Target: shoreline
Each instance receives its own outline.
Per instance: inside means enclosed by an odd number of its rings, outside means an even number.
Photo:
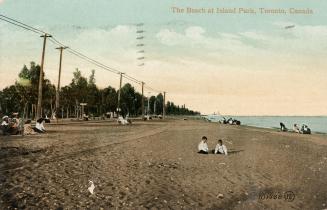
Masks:
[[[225,116],[226,118],[231,117],[235,118],[236,119],[240,119],[243,117],[249,117],[247,118],[256,117],[270,117],[277,117],[275,118],[282,117],[315,117],[313,118],[319,117],[324,118],[327,116]],[[242,122],[241,120],[241,126],[246,126],[256,128],[260,128],[274,130],[278,131],[279,129],[279,127],[268,126],[260,125],[254,125],[244,124],[243,120]],[[312,133],[309,135],[327,135],[327,131],[317,131],[311,130]],[[222,124],[218,121],[212,120],[208,118],[205,116],[201,116],[202,119],[209,122],[214,123]],[[291,129],[287,129],[289,130],[284,133],[296,133]],[[301,134],[304,135],[308,135],[306,134]],[[207,116],[209,116],[208,114]],[[239,117],[241,118],[238,118]]]

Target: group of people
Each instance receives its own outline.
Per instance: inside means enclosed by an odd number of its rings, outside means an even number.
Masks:
[[[27,120],[24,122],[20,119],[18,113],[13,113],[11,118],[7,115],[2,117],[2,121],[0,127],[0,135],[16,135],[20,134],[25,135],[32,135],[38,133],[45,133],[46,131],[44,124],[46,120],[45,118],[41,118],[36,121],[35,126],[32,126],[32,124],[31,120]]]
[[[303,134],[311,134],[311,130],[307,125],[303,124],[301,127],[301,129],[298,124],[294,124],[293,127],[293,132]],[[288,130],[284,123],[280,122],[280,131],[285,132],[289,131]]]
[[[12,117],[10,117],[6,115],[2,117],[2,121],[0,127],[0,131],[2,135],[15,135],[19,134],[22,130],[21,124],[20,120],[18,116],[18,113],[14,113],[13,112]]]
[[[219,139],[215,148],[211,152],[214,154],[222,154],[226,155],[228,154],[227,147],[224,145],[222,140],[220,139]],[[207,142],[207,137],[205,136],[203,136],[201,141],[198,146],[198,153],[203,154],[209,154],[209,150]]]
[[[303,124],[301,127],[301,130],[297,124],[294,124],[293,127],[293,131],[297,133],[304,134],[311,134],[311,130],[307,125]]]
[[[45,119],[43,118],[41,118],[37,120],[35,124],[35,127],[32,126],[31,121],[32,120],[28,120],[25,122],[24,129],[24,135],[32,135],[38,133],[45,133],[46,131],[45,126],[44,128]]]
[[[224,116],[222,121],[219,121],[223,124],[237,125],[241,125],[241,122],[239,120],[231,118],[228,119],[227,120]]]

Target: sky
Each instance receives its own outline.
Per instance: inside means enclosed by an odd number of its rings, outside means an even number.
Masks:
[[[327,2],[322,0],[305,1],[301,0],[138,0],[31,0],[27,1],[17,0],[0,0],[0,14],[5,15],[47,32],[66,45],[103,63],[138,79],[157,90],[167,92],[167,99],[176,103],[207,114],[218,112],[224,115],[327,115],[327,75],[326,71],[327,63]],[[24,64],[28,66],[31,61],[41,63],[42,39],[36,34],[6,23],[0,20],[0,89],[14,83]],[[119,76],[90,64],[64,51],[62,71],[62,85],[69,85],[74,70],[78,67],[87,78],[93,68],[96,72],[96,83],[101,88],[111,86],[118,88]],[[185,8],[253,8],[286,9],[292,8],[303,9],[312,9],[313,14],[219,14],[203,14],[173,13],[172,7]],[[46,51],[44,71],[53,84],[57,84],[59,55],[55,45],[48,41]],[[136,27],[136,23],[144,23],[145,65],[139,66]],[[158,94],[154,91],[146,90],[145,95]],[[141,86],[132,83],[139,92]],[[290,24],[295,27],[286,29]]]

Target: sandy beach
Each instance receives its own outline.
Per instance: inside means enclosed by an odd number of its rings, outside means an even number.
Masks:
[[[137,121],[129,126],[121,126],[113,122],[77,122],[66,124],[48,125],[48,133],[41,135],[20,137],[16,136],[0,137],[0,209],[203,209],[327,209],[327,135],[301,135],[293,133],[282,133],[274,130],[237,126],[224,125],[195,120],[169,119],[167,120],[155,120],[147,122]],[[230,152],[228,156],[211,154],[207,155],[197,154],[197,145],[203,135],[207,135],[209,148],[213,149],[220,137]],[[88,190],[89,180],[93,181],[95,187],[93,195]]]

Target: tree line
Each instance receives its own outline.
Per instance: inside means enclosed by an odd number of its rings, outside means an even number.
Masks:
[[[68,85],[61,87],[60,92],[60,110],[55,110],[56,88],[43,74],[43,89],[42,112],[43,118],[46,114],[49,118],[55,111],[58,117],[77,117],[80,107],[80,103],[87,103],[84,113],[95,116],[101,116],[108,112],[113,113],[117,111],[118,90],[110,86],[101,89],[96,86],[95,73],[93,69],[88,78],[84,77],[79,69],[74,69],[72,82]],[[25,65],[21,70],[15,83],[3,89],[0,93],[0,116],[7,115],[14,112],[18,112],[26,118],[34,118],[36,110],[40,68],[35,62],[31,62],[29,68]],[[124,115],[129,114],[129,116],[138,116],[142,114],[142,94],[136,91],[130,83],[126,83],[121,89],[121,113]],[[144,97],[144,101],[145,113],[160,115],[163,110],[163,96],[160,92],[159,94],[148,98]],[[166,115],[196,115],[200,113],[188,109],[184,106],[180,106],[176,105],[172,102],[168,101],[166,105]]]

